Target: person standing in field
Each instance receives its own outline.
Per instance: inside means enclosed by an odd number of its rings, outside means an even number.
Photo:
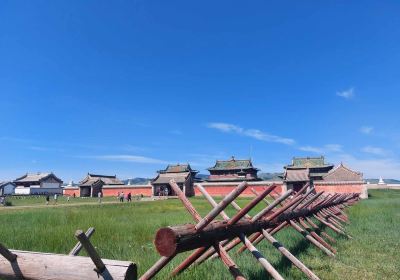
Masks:
[[[130,202],[132,201],[132,197],[131,193],[128,193],[127,197],[127,201]]]
[[[46,205],[49,205],[50,198],[49,195],[46,195],[45,201],[46,199]]]
[[[54,205],[57,205],[58,197],[58,195],[56,194],[54,194]]]
[[[121,192],[120,197],[120,202],[124,202],[124,192]]]
[[[98,192],[98,202],[99,204],[102,203],[102,192],[100,192],[102,191]]]

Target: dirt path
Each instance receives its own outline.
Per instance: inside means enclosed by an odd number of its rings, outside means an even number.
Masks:
[[[118,201],[103,201],[101,204],[97,202],[90,202],[70,203],[65,203],[54,205],[55,204],[44,205],[40,204],[36,205],[13,206],[11,206],[6,207],[0,206],[0,211],[17,210],[29,209],[46,208],[58,208],[63,207],[84,206],[90,205],[119,204],[126,204],[131,202],[126,202],[122,203]],[[131,203],[143,202],[147,202],[156,200],[158,199],[148,198],[142,198],[144,199],[131,201],[133,202]]]

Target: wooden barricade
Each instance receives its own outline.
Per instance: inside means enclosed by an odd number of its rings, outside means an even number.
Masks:
[[[90,236],[94,233],[94,228],[90,228],[85,234],[80,229],[74,234],[79,241],[69,255],[35,252],[12,250],[7,249],[4,245],[0,244],[0,278],[11,279],[48,280],[76,280],[89,279],[97,280],[101,279],[108,280],[137,280],[137,269],[136,264],[128,261],[121,261],[101,259],[97,252],[89,240]],[[85,257],[77,256],[83,247],[85,249],[89,257]]]
[[[336,194],[324,196],[323,193],[315,193],[315,189],[306,184],[301,190],[295,193],[291,189],[281,195],[277,194],[272,195],[276,186],[273,185],[265,189],[263,193],[257,193],[254,189],[250,190],[255,194],[255,198],[242,208],[234,201],[247,187],[246,181],[242,183],[219,203],[215,201],[200,184],[196,186],[213,208],[203,219],[173,180],[172,179],[169,183],[187,210],[192,216],[195,223],[162,228],[157,231],[154,242],[157,252],[162,256],[139,280],[151,279],[177,255],[183,252],[194,250],[195,251],[173,270],[171,275],[174,276],[182,272],[193,264],[200,264],[210,258],[219,258],[225,265],[234,279],[246,279],[228,253],[239,244],[244,244],[237,252],[250,251],[258,263],[275,279],[284,279],[255,246],[264,239],[269,243],[310,279],[316,280],[320,279],[311,270],[285,248],[273,235],[286,227],[291,227],[317,248],[330,257],[335,257],[336,250],[331,244],[337,241],[316,224],[321,224],[344,236],[351,238],[345,231],[344,224],[350,223],[344,209],[358,200],[358,194]],[[247,213],[262,201],[268,205],[252,217]],[[224,211],[228,205],[232,205],[238,212],[230,218]],[[271,202],[265,199],[269,194],[275,199]],[[222,216],[222,220],[215,220],[218,215]]]

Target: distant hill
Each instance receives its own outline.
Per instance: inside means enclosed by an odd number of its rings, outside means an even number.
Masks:
[[[203,174],[198,174],[197,173],[196,178],[203,180],[207,180],[209,177],[209,175]]]
[[[127,185],[129,181],[130,181],[131,186],[132,185],[142,185],[149,184],[147,183],[153,179],[148,178],[136,177],[136,178],[121,180],[123,183]]]
[[[259,173],[258,176],[260,178],[263,180],[267,181],[271,181],[282,180],[282,178],[278,176],[283,176],[283,173]]]
[[[400,184],[400,180],[394,179],[383,179],[386,184]],[[379,181],[379,179],[365,179],[365,181],[370,183],[371,184],[377,184]]]

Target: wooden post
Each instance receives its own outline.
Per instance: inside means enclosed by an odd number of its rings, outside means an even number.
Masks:
[[[279,280],[283,280],[283,277],[279,273],[257,249],[248,239],[244,234],[239,234],[239,237],[242,242],[270,275],[275,279]],[[263,199],[267,194],[273,190],[271,189],[266,191],[259,197],[253,200],[245,207],[239,211],[237,215],[235,215],[236,219],[229,219],[229,216],[222,210],[221,215],[225,221],[228,221],[228,225],[231,222],[236,223],[239,219],[245,215]],[[210,196],[204,188],[200,186],[198,189],[200,190],[207,200],[213,207],[218,206],[214,199]]]
[[[173,255],[169,257],[162,257],[149,269],[138,279],[140,280],[147,280],[151,279],[164,267],[176,256],[174,255]]]
[[[208,218],[217,212],[212,210],[206,217],[209,217],[203,220],[196,210],[190,202],[182,192],[179,187],[174,180],[170,180],[170,185],[174,190],[177,193],[178,197],[182,202],[195,221],[199,224],[195,225],[198,226],[200,224],[203,228],[213,221]],[[222,246],[216,241],[213,245],[218,252],[224,264],[229,270],[233,277],[237,280],[245,280],[245,279],[240,272],[237,266],[229,256]],[[244,191],[245,187],[247,186],[246,182],[243,182],[238,192],[234,190],[231,194],[232,197],[237,197],[240,193]],[[155,245],[165,245],[163,241],[159,242],[157,237],[160,231],[160,229],[156,235]],[[218,212],[217,216],[224,208],[226,208],[228,204],[219,206]],[[198,227],[195,227],[196,232],[199,232]],[[167,237],[167,238],[168,242],[173,241]],[[167,247],[172,248],[169,246],[165,246]]]
[[[15,261],[16,261],[17,257],[18,256],[14,254],[9,251],[4,245],[0,243],[0,255],[1,255],[5,258],[11,263]]]
[[[82,248],[82,246],[81,242],[78,242],[70,252],[69,255],[75,256],[79,255],[80,252]],[[85,234],[86,235],[88,239],[92,236],[95,231],[96,230],[92,227],[90,227]]]
[[[75,234],[75,236],[80,242],[85,249],[89,256],[92,260],[95,265],[97,270],[100,274],[104,272],[106,268],[104,263],[103,262],[95,249],[85,234],[82,230],[77,230]]]
[[[137,270],[136,265],[129,261],[103,260],[106,267],[104,273],[98,274],[94,269],[93,261],[89,257],[74,256],[46,253],[21,251],[11,250],[12,253],[18,256],[15,262],[10,263],[7,259],[0,257],[0,279],[11,279],[19,280],[23,279],[38,280],[112,280],[137,280]]]
[[[265,238],[283,255],[288,259],[297,267],[303,272],[306,274],[309,279],[315,280],[319,280],[319,278],[299,260],[293,255],[277,240],[270,234],[265,230],[262,230],[262,233]]]
[[[247,188],[247,183],[243,181],[240,185],[231,192],[218,204],[200,221],[198,223],[195,227],[197,231],[198,231],[202,230],[205,226],[222,212],[230,203],[232,201],[237,197]]]

